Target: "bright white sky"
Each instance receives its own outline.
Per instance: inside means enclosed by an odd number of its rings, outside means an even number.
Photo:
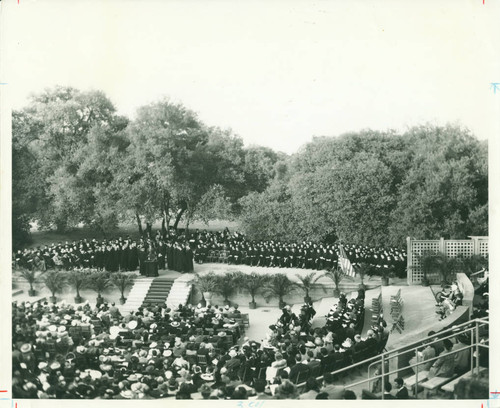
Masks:
[[[489,83],[500,82],[499,2],[495,0],[467,0],[433,1],[264,1],[89,1],[3,0],[2,5],[2,63],[6,62],[1,81],[6,83],[13,109],[25,105],[29,94],[57,84],[68,85],[84,90],[99,89],[105,92],[120,112],[132,117],[137,107],[167,96],[197,112],[205,123],[233,129],[248,144],[260,144],[291,153],[316,135],[336,135],[365,128],[405,130],[408,126],[429,122],[434,124],[459,123],[469,128],[481,139],[492,138],[498,131],[499,92],[495,95]]]

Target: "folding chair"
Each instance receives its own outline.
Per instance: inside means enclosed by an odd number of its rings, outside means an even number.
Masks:
[[[70,326],[68,330],[68,333],[70,337],[74,340],[82,337],[82,330],[80,326]]]
[[[91,337],[91,329],[90,325],[85,325],[81,326],[81,333],[83,338],[87,339]]]
[[[205,355],[197,355],[197,359],[198,365],[203,366],[207,366],[207,356]]]
[[[56,353],[55,341],[47,341],[45,344],[46,353],[48,353],[49,357],[53,357]]]
[[[227,335],[226,338],[226,344],[228,347],[232,347],[234,344],[233,338],[232,335]]]
[[[218,262],[221,263],[227,263],[227,251],[223,250],[221,251],[219,251]]]
[[[207,259],[208,257],[208,262],[213,263],[211,262],[215,262],[218,257],[218,255],[216,251],[214,250],[210,250]]]
[[[93,325],[94,332],[96,335],[101,333],[102,331],[102,323],[100,320],[94,319],[96,320],[91,320],[91,324]]]

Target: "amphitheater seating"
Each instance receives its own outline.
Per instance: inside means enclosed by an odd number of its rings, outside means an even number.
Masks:
[[[449,382],[441,387],[441,391],[442,390],[446,392],[454,392],[454,388],[457,383],[462,379],[468,378],[472,376],[472,374],[476,372],[476,370],[470,371],[462,375],[450,382]],[[479,372],[481,373],[487,370],[485,369],[487,368],[482,367],[480,367]]]
[[[416,374],[415,374],[403,380],[405,384],[409,389],[413,389],[416,383],[417,377],[416,379]],[[427,380],[429,372],[430,371],[419,371],[418,373],[418,377],[419,383],[423,381]]]
[[[442,386],[458,377],[459,376],[455,375],[451,377],[434,377],[421,384],[424,389],[424,397],[426,398],[429,392],[432,391],[439,389]]]

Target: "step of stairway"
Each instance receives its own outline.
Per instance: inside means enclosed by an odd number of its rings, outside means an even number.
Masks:
[[[147,294],[153,294],[166,295],[168,294],[170,290],[169,289],[165,290],[164,290],[152,289],[154,290],[150,290]]]
[[[170,295],[171,289],[174,284],[174,279],[170,278],[155,278],[151,283],[148,290],[143,299],[142,306],[157,305],[164,305],[169,295]]]
[[[167,295],[169,291],[170,290],[153,289],[152,289],[148,291],[147,295],[154,294],[163,295]]]
[[[156,293],[157,294],[167,295],[170,291],[170,288],[163,289],[153,288],[154,289],[150,289],[147,293],[148,294]]]
[[[129,313],[140,308],[154,280],[153,278],[140,277],[136,279],[132,288],[128,296],[125,304],[122,309],[125,313]]]

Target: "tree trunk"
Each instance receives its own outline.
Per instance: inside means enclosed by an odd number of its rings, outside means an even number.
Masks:
[[[167,230],[165,226],[166,221],[165,219],[165,215],[164,212],[162,218],[161,233],[164,238],[167,234]]]
[[[106,239],[106,233],[104,229],[100,223],[98,223],[97,226],[98,230],[99,230],[103,237],[103,239]]]
[[[168,216],[169,210],[169,201],[171,201],[167,198],[165,193],[163,194],[162,209],[162,235],[164,236],[168,235],[169,221],[170,221]]]
[[[281,296],[280,298],[279,296],[279,305],[278,305],[280,309],[283,309],[286,305],[286,304]]]
[[[152,223],[150,222],[146,222],[146,233],[149,239],[150,238],[152,237]]]
[[[136,212],[136,220],[137,222],[140,235],[142,238],[143,232],[142,223],[140,218],[138,212]]]
[[[68,231],[67,230],[67,220],[65,219],[59,219],[55,221],[56,225],[56,231],[60,233]]]
[[[174,229],[177,230],[178,224],[181,218],[186,210],[186,208],[184,205],[178,212],[176,216],[176,219],[173,226]]]

